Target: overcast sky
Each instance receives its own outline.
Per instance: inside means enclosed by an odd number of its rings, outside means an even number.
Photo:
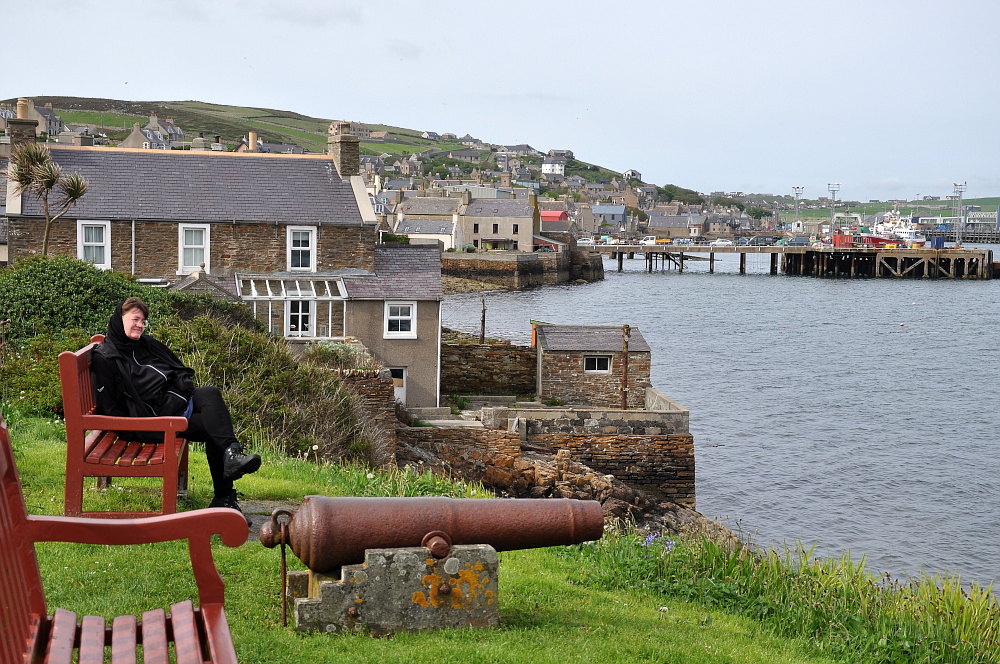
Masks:
[[[808,199],[828,195],[828,183],[841,182],[838,199],[860,200],[952,194],[953,182],[969,182],[966,197],[1000,195],[1000,2],[993,0],[871,0],[840,2],[765,0],[502,1],[164,0],[155,3],[120,0],[34,0],[4,4],[5,73],[0,79],[0,98],[55,95],[167,101],[191,100],[289,110],[324,118],[353,120],[474,136],[490,143],[527,143],[538,149],[569,148],[580,159],[619,171],[637,169],[647,183],[678,185],[698,190],[789,194],[799,185]]]

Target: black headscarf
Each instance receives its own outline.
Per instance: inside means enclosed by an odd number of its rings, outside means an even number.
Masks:
[[[124,330],[123,315],[123,309],[124,299],[116,308],[109,321],[105,341],[109,342],[122,352],[134,350],[146,341],[147,337],[145,331],[139,340],[135,340],[128,336]]]

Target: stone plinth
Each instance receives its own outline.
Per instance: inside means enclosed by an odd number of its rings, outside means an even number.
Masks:
[[[294,615],[298,630],[331,632],[366,631],[378,636],[401,631],[421,631],[445,628],[494,627],[499,624],[497,597],[498,556],[495,550],[489,545],[461,545],[452,547],[448,556],[437,560],[423,547],[367,550],[364,564],[343,566],[340,578],[307,571],[288,573],[288,596],[294,599]]]

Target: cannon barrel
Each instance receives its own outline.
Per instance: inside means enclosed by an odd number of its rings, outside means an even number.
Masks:
[[[346,565],[363,563],[366,549],[427,546],[436,557],[446,556],[451,545],[468,544],[488,544],[498,551],[564,545],[599,539],[603,535],[604,518],[600,503],[592,500],[557,499],[460,499],[441,497],[372,498],[366,497],[328,497],[315,495],[306,497],[300,508],[291,515],[288,525],[288,544],[296,556],[313,572],[328,573]],[[261,529],[260,540],[264,546],[273,547],[280,543],[281,537],[275,516],[282,510],[276,510],[269,523]]]

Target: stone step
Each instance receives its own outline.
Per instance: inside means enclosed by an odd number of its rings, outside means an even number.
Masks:
[[[452,415],[450,407],[411,407],[407,409],[411,417],[424,421],[435,419],[450,419]]]
[[[447,427],[474,428],[483,428],[483,422],[476,420],[450,419],[444,419],[440,420],[420,420],[424,423],[435,427],[439,427],[443,428]]]

